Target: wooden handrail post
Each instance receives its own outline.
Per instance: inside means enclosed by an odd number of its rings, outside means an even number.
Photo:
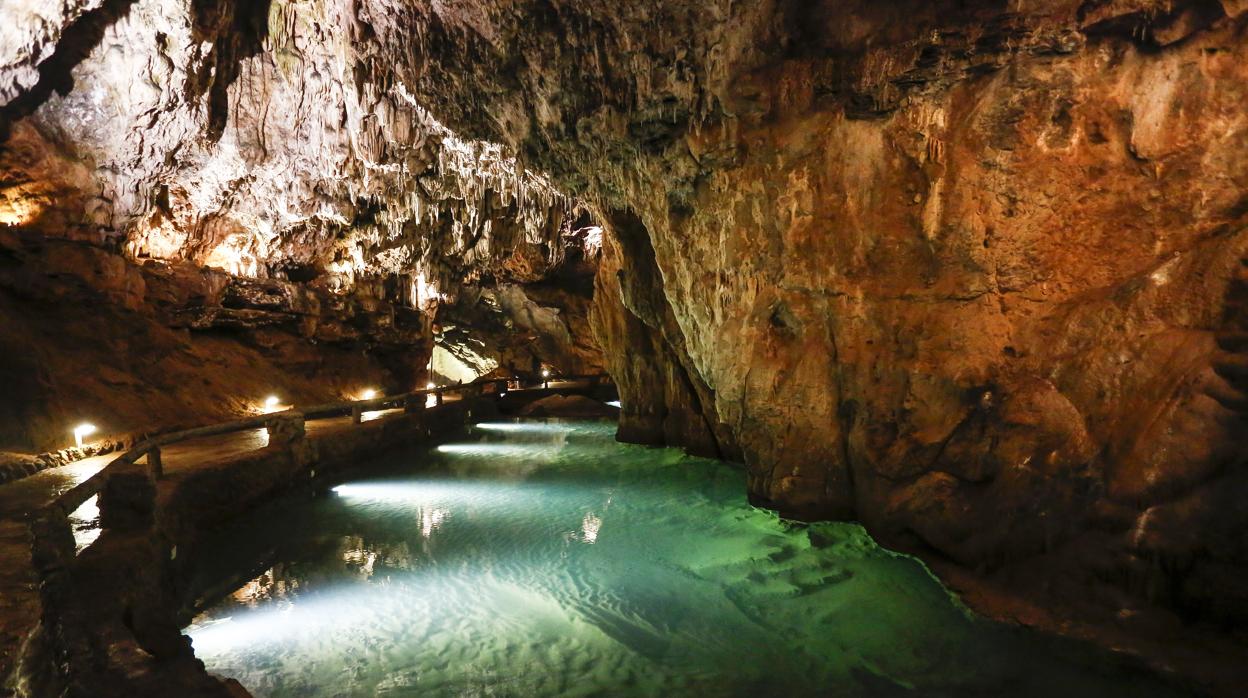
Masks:
[[[352,407],[351,414],[351,419],[353,424],[359,424],[362,422],[362,418],[363,408],[357,405]]]
[[[443,405],[443,392],[439,389],[435,394],[435,405]]]
[[[149,474],[152,480],[161,480],[164,476],[162,457],[160,447],[153,447],[147,451],[147,462]]]

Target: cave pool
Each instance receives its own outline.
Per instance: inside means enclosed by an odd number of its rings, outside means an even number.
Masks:
[[[1133,696],[1177,695],[1157,680],[1100,651],[978,618],[960,605],[919,561],[881,548],[858,524],[794,524],[747,503],[743,468],[670,450],[619,444],[608,422],[495,422],[477,424],[450,442],[386,458],[321,491],[288,495],[217,533],[196,553],[195,586],[207,601],[186,631],[210,671],[236,679],[258,696]]]

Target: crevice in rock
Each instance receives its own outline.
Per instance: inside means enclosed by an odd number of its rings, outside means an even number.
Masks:
[[[74,88],[73,70],[88,57],[100,43],[109,27],[127,15],[137,0],[105,0],[100,7],[85,12],[64,29],[54,50],[38,67],[39,78],[36,83],[0,108],[0,146],[7,141],[13,123],[32,114],[55,93],[66,95]]]

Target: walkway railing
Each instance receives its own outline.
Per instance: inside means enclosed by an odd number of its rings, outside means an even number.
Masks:
[[[344,401],[291,409],[223,423],[163,434],[141,442],[111,461],[93,476],[60,495],[44,509],[45,513],[54,514],[56,519],[64,520],[87,501],[101,492],[110,475],[145,459],[148,477],[154,481],[163,478],[162,448],[180,442],[264,428],[272,435],[276,431],[302,434],[307,421],[351,415],[353,425],[362,423],[364,413],[399,408],[411,413],[426,409],[429,397],[433,396],[435,406],[443,404],[445,394],[458,394],[462,398],[485,396],[497,397],[511,389],[518,379],[488,378],[467,383],[415,390],[405,393],[362,400]],[[605,373],[591,375],[553,376],[544,379],[542,383],[588,381],[591,388],[611,379]]]

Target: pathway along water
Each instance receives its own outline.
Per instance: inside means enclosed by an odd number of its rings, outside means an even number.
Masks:
[[[248,569],[251,581],[211,606],[188,629],[197,653],[214,673],[235,677],[258,696],[428,695],[433,696],[773,696],[990,695],[1035,696],[1176,695],[1151,676],[1135,672],[1105,653],[979,620],[960,607],[918,561],[879,548],[860,526],[845,524],[794,525],[747,504],[741,469],[671,450],[617,444],[613,424],[577,422],[480,423],[461,440],[389,460],[315,498],[290,496],[219,534],[205,552],[196,585],[207,589]]]

